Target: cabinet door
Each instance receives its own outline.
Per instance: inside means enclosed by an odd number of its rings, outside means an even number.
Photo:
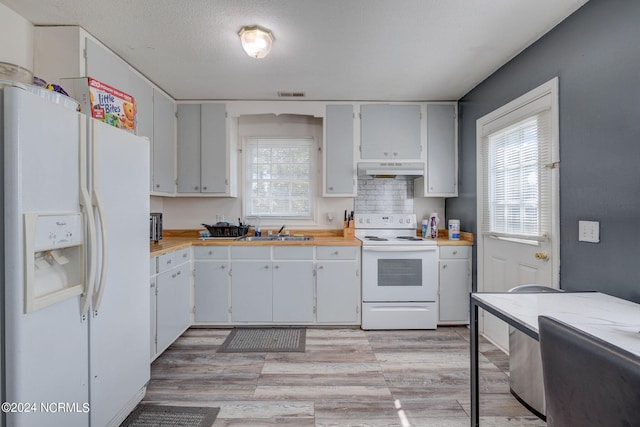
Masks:
[[[144,79],[132,71],[131,71],[129,77],[130,96],[131,94],[134,98],[136,107],[137,135],[143,136],[149,138],[152,143],[153,136],[153,87]]]
[[[325,121],[325,137],[324,160],[325,164],[324,179],[324,196],[353,196],[355,192],[354,141],[354,112],[353,105],[327,105]]]
[[[189,281],[189,264],[183,264],[182,266],[170,270],[157,276],[157,285],[158,289],[157,300],[157,337],[158,335],[157,348],[158,352],[162,352],[172,343],[176,340],[179,336],[190,325],[190,302],[191,304]]]
[[[157,331],[156,324],[157,320],[156,315],[156,300],[157,294],[156,281],[156,277],[152,277],[150,281],[150,356],[153,360],[157,352],[156,346],[157,338]]]
[[[468,321],[469,311],[470,271],[469,259],[447,259],[439,262],[439,268],[440,272],[439,281],[439,316],[440,322],[452,322],[450,321],[463,322]]]
[[[174,165],[175,155],[174,151],[175,129],[175,116],[174,103],[175,102],[154,88],[154,117],[153,150],[153,177],[152,192],[173,193],[175,188]]]
[[[91,77],[133,96],[130,90],[130,75],[131,71],[127,63],[110,51],[96,43],[93,40],[86,38],[86,66],[87,76]],[[66,78],[72,76],[62,76]]]
[[[456,142],[455,131],[455,105],[447,104],[428,104],[427,109],[427,185],[425,189],[429,194],[457,194]]]
[[[402,159],[421,160],[421,118],[420,105],[372,104],[361,105],[361,159]]]
[[[232,321],[237,321],[241,322],[245,321],[268,322],[272,321],[272,268],[271,261],[232,261],[232,268],[231,284],[232,294],[231,298],[232,304]]]
[[[228,321],[229,303],[228,297],[229,295],[229,268],[227,262],[195,262],[195,321],[200,322],[224,322]]]
[[[228,193],[230,175],[229,177],[228,159],[229,155],[227,143],[226,110],[225,104],[218,104],[206,103],[201,105],[201,154],[200,158],[201,182],[201,192],[206,193]]]
[[[348,261],[342,262],[334,261],[336,262],[325,261],[317,263],[317,283],[316,287],[317,301],[317,322],[344,322],[353,323],[357,321],[358,317],[358,307],[360,306],[359,295],[359,281],[357,275],[357,263]]]
[[[273,266],[273,321],[278,322],[312,322],[314,318],[313,265],[313,261],[274,261]]]
[[[180,193],[200,193],[200,188],[201,134],[201,113],[200,104],[179,104],[177,107],[178,112],[177,127],[177,160],[178,168],[177,191]]]

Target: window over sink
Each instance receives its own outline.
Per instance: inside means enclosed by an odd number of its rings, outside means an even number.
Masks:
[[[245,164],[245,211],[247,217],[276,218],[286,217],[291,218],[308,219],[313,217],[314,180],[315,174],[315,145],[313,137],[248,137],[246,141]]]

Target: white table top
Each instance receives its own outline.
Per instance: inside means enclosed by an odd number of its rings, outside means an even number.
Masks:
[[[494,309],[538,334],[538,316],[543,315],[555,318],[601,339],[628,351],[640,357],[640,304],[632,302],[597,292],[585,292],[572,293],[474,293],[472,298]]]

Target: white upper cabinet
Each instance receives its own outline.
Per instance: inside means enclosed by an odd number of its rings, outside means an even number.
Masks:
[[[234,143],[231,141],[225,104],[211,103],[201,104],[178,104],[178,193],[196,194],[214,196],[228,196],[235,197],[237,194],[235,174],[237,157]]]
[[[417,197],[427,196],[436,197],[454,197],[458,195],[457,174],[458,159],[457,154],[457,130],[456,103],[428,103],[427,108],[427,131],[426,176],[415,180],[414,192]]]
[[[361,159],[372,160],[421,160],[422,154],[421,125],[421,108],[419,104],[365,104],[360,107],[361,129]]]
[[[215,193],[223,195],[230,195],[230,177],[229,158],[231,155],[228,142],[226,115],[226,108],[224,104],[218,104],[206,103],[201,105],[201,156],[200,161],[201,187],[201,191],[205,193]]]
[[[178,172],[177,189],[178,193],[199,193],[201,184],[200,173],[201,146],[200,142],[201,136],[201,108],[200,104],[178,104],[177,109],[178,118],[177,127],[177,152]]]
[[[153,166],[152,193],[175,194],[175,131],[176,125],[175,108],[175,104],[173,100],[158,90],[154,88],[153,101]]]
[[[161,195],[175,195],[175,116],[173,100],[159,90],[149,81],[132,68],[124,61],[80,27],[74,26],[34,27],[34,73],[50,83],[65,84],[59,80],[63,78],[86,76],[94,78],[133,96],[136,101],[137,117],[137,135],[148,137],[151,142],[151,192]],[[155,105],[156,100],[160,105]]]
[[[323,151],[324,159],[324,176],[323,197],[354,197],[356,193],[356,183],[354,153],[354,106],[347,104],[326,105],[326,113],[324,121],[324,147]]]

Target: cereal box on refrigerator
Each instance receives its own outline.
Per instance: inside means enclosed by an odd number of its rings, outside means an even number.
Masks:
[[[90,77],[80,78],[62,79],[63,84],[71,96],[81,104],[82,110],[87,115],[91,114],[91,117],[135,134],[137,122],[137,108],[135,100],[132,96],[122,91]]]

